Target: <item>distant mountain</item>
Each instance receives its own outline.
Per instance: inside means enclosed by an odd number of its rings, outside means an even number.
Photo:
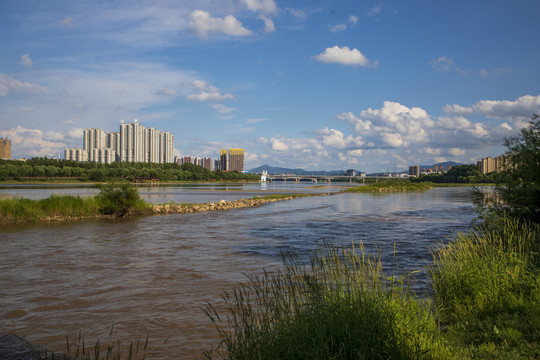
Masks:
[[[345,170],[318,171],[309,171],[301,169],[296,169],[277,167],[273,167],[268,165],[264,165],[259,167],[251,169],[250,172],[253,173],[261,173],[262,171],[266,171],[270,174],[275,175],[285,174],[304,175],[335,175],[344,174]]]

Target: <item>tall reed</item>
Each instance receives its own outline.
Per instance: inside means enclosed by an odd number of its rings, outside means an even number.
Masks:
[[[94,216],[98,214],[98,208],[95,197],[83,197],[68,195],[58,195],[54,194],[45,199],[35,200],[23,198],[18,198],[0,199],[0,222],[5,223],[10,223],[23,221],[34,222],[47,217],[73,217]]]
[[[366,254],[362,245],[348,249],[325,244],[321,246],[312,258],[310,266],[303,264],[297,256],[291,255],[283,258],[284,265],[283,270],[273,273],[266,272],[260,277],[249,277],[247,282],[222,295],[228,307],[225,316],[220,315],[216,307],[209,304],[205,311],[215,325],[222,340],[220,346],[205,353],[207,358],[246,359],[438,359],[446,358],[446,349],[437,337],[437,325],[428,305],[415,299],[404,285],[384,276],[380,261]]]

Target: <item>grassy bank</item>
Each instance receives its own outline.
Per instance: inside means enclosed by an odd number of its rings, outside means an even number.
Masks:
[[[536,224],[526,223],[510,219],[504,219],[476,233],[467,235],[458,235],[450,245],[441,248],[434,253],[434,264],[430,269],[434,293],[434,299],[444,331],[442,335],[455,351],[455,358],[486,359],[527,359],[540,358],[540,227]]]
[[[99,216],[98,204],[95,197],[88,197],[84,198],[76,196],[66,195],[53,195],[48,198],[39,200],[34,200],[22,198],[0,199],[0,223],[37,222],[41,220],[56,218],[60,217],[65,218],[85,218]]]
[[[354,187],[343,191],[346,192],[364,192],[368,193],[385,192],[399,192],[416,191],[427,190],[431,189],[435,187],[433,183],[427,182],[414,183],[404,180],[392,180],[388,181],[383,181],[362,186]]]
[[[529,359],[540,357],[540,276],[539,268],[540,230],[538,226],[507,219],[493,227],[481,229],[475,233],[458,235],[449,245],[441,247],[434,252],[434,263],[429,268],[433,286],[433,298],[419,300],[405,282],[386,277],[378,260],[359,250],[323,246],[312,258],[311,266],[305,266],[294,256],[284,258],[283,271],[248,278],[246,282],[223,296],[227,304],[225,313],[220,313],[209,304],[205,312],[215,324],[221,338],[219,346],[205,353],[208,358],[243,359],[272,359],[277,358],[322,359]]]

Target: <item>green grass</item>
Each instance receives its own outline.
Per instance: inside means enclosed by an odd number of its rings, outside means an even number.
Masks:
[[[389,181],[384,181],[370,184],[362,186],[354,187],[350,189],[344,190],[344,192],[392,192],[415,191],[428,190],[434,187],[434,184],[429,182],[418,182],[416,183],[404,180],[387,180]]]
[[[250,277],[248,282],[223,295],[228,310],[224,317],[210,303],[205,312],[214,323],[222,340],[220,346],[205,353],[208,358],[243,359],[441,359],[447,357],[448,351],[437,336],[438,330],[435,318],[429,310],[429,304],[417,300],[401,283],[385,277],[379,261],[368,256],[363,249],[347,249],[324,245],[312,258],[311,266],[305,266],[294,256],[284,258],[284,270],[274,273],[266,273],[260,277]]]
[[[454,242],[434,252],[434,264],[430,268],[435,300],[444,331],[443,335],[453,347],[457,358],[484,359],[531,359],[540,357],[540,227],[535,224],[522,223],[517,220],[504,219],[499,222],[469,235],[459,234]]]
[[[45,218],[56,217],[89,217],[98,215],[98,204],[95,197],[83,197],[67,195],[52,195],[46,199],[36,200],[21,198],[0,199],[0,223],[32,222],[36,222]]]

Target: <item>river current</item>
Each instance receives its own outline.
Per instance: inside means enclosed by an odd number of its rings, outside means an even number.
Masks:
[[[470,231],[475,217],[467,188],[436,188],[425,192],[378,194],[345,193],[297,199],[266,204],[260,207],[214,212],[152,216],[115,220],[103,220],[53,224],[3,226],[0,231],[0,334],[18,334],[32,343],[58,352],[66,349],[66,336],[75,340],[80,334],[88,345],[98,340],[106,342],[113,327],[112,340],[126,344],[149,335],[148,359],[193,359],[202,357],[202,350],[217,345],[216,331],[201,309],[208,302],[219,305],[221,292],[245,280],[245,274],[260,273],[263,268],[272,270],[279,266],[281,252],[295,251],[305,260],[322,241],[345,246],[362,241],[369,252],[378,252],[389,273],[397,261],[400,271],[415,271],[414,288],[420,294],[430,292],[424,267],[431,259],[430,250],[451,238],[453,233]],[[230,200],[275,192],[337,192],[338,187],[272,183],[223,186],[206,185],[141,188],[141,194],[146,200],[156,203]],[[97,190],[90,188],[68,187],[60,189],[1,189],[0,194],[39,198],[48,196],[52,192],[91,194]]]

